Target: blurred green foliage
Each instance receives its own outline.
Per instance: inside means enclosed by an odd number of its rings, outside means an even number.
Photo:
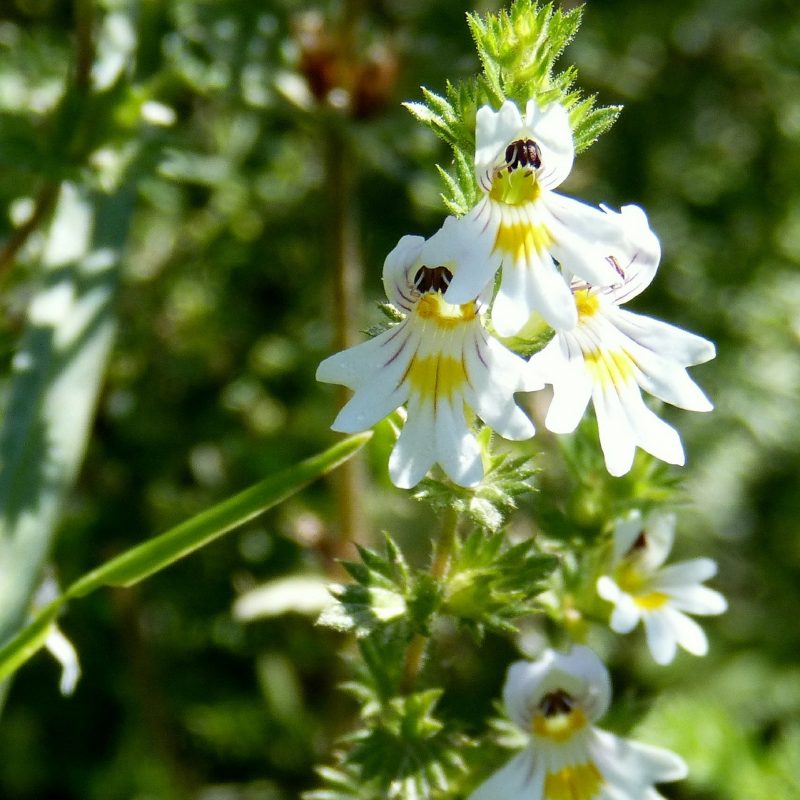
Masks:
[[[137,193],[118,304],[119,330],[80,482],[66,509],[52,556],[64,585],[109,557],[329,443],[335,393],[314,383],[315,364],[332,349],[326,145],[334,128],[350,141],[368,300],[380,299],[380,264],[402,233],[432,233],[444,213],[434,163],[448,164],[449,153],[399,105],[477,70],[461,3],[414,0],[311,5],[290,0],[109,0],[94,3],[99,40],[92,98],[82,102],[71,83],[87,1],[9,0],[0,9],[0,250],[15,240],[51,184],[65,178],[100,187],[122,181]],[[693,372],[718,406],[701,419],[669,412],[684,434],[690,466],[683,473],[687,507],[679,524],[678,555],[711,554],[720,562],[719,586],[731,600],[728,615],[707,625],[713,648],[705,660],[682,655],[668,671],[650,665],[638,633],[623,640],[612,665],[617,700],[607,725],[673,748],[688,759],[692,777],[668,790],[669,797],[717,800],[799,797],[800,707],[800,592],[800,424],[800,17],[792,0],[589,0],[578,36],[565,54],[585,92],[625,108],[612,132],[579,158],[565,191],[594,202],[642,204],[665,248],[661,272],[635,307],[717,340],[719,357]],[[336,654],[348,639],[293,613],[245,624],[230,614],[237,595],[273,578],[298,573],[337,574],[330,558],[338,554],[332,492],[318,486],[137,588],[94,595],[72,611],[62,624],[81,654],[84,676],[73,698],[60,698],[55,666],[41,655],[17,676],[0,722],[0,797],[12,800],[283,800],[317,785],[313,772],[355,720],[358,704],[335,688],[349,670]],[[489,633],[483,645],[443,630],[430,670],[448,688],[435,710],[477,732],[496,695],[513,648]],[[437,526],[429,511],[387,487],[384,431],[379,430],[369,457],[371,488],[363,502],[373,532],[388,528],[421,563],[427,554],[426,532]],[[37,227],[1,273],[0,364],[7,376],[38,270],[42,239]],[[347,73],[326,37],[344,15],[353,15],[358,71]],[[571,501],[591,515],[600,485],[587,480]],[[516,514],[513,525],[528,530],[530,504]],[[380,316],[367,302],[360,325],[375,324]],[[542,485],[557,498],[559,475]]]

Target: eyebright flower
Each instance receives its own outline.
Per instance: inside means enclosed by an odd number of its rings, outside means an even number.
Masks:
[[[685,614],[716,615],[723,613],[727,607],[725,599],[720,593],[700,584],[716,574],[716,562],[707,558],[698,558],[662,567],[672,547],[676,517],[672,514],[651,514],[645,521],[637,511],[628,518],[617,523],[614,533],[614,551],[611,575],[604,575],[598,580],[597,589],[600,596],[614,605],[609,625],[618,633],[629,633],[643,620],[649,648],[655,661],[663,665],[672,662],[678,644],[693,655],[704,656],[709,646],[702,628]]]
[[[502,277],[492,313],[492,324],[502,337],[517,333],[536,310],[555,328],[573,328],[577,318],[568,283],[574,274],[593,285],[611,285],[619,280],[613,262],[626,263],[633,259],[632,248],[616,218],[590,206],[552,192],[570,172],[575,154],[567,111],[556,102],[541,109],[533,99],[527,103],[524,118],[513,101],[506,101],[497,113],[487,105],[477,111],[475,170],[484,196],[469,214],[459,219],[451,218],[431,240],[431,259],[441,264],[452,254],[458,267],[445,297],[449,303],[463,303],[480,293],[502,265]]]
[[[454,482],[464,486],[475,485],[483,476],[480,448],[467,423],[465,405],[501,435],[514,441],[529,438],[536,432],[529,418],[516,406],[513,393],[541,388],[543,384],[529,365],[490,336],[481,322],[485,297],[453,306],[442,297],[453,276],[449,269],[424,260],[424,240],[417,236],[404,236],[384,262],[384,285],[389,299],[407,315],[403,321],[375,338],[323,360],[318,369],[317,380],[345,385],[356,392],[335,419],[332,429],[349,433],[368,429],[398,407],[407,402],[407,419],[389,460],[391,480],[401,488],[414,487],[437,462]]]
[[[573,279],[571,288],[578,321],[572,330],[559,330],[551,342],[531,359],[547,383],[553,384],[554,396],[545,421],[546,427],[556,433],[570,433],[576,428],[591,397],[597,418],[600,440],[608,472],[619,477],[630,470],[637,445],[665,462],[681,465],[686,461],[679,433],[653,413],[644,403],[640,388],[668,403],[687,410],[710,411],[713,405],[686,373],[686,367],[706,362],[715,356],[715,347],[710,341],[663,322],[621,309],[620,305],[640,293],[652,280],[658,265],[661,247],[647,224],[644,213],[637,206],[624,206],[619,214],[604,208],[605,213],[625,228],[628,240],[634,244],[634,257],[628,262],[614,262],[620,281],[613,287],[597,288]]]
[[[548,649],[536,662],[520,661],[510,665],[504,690],[504,700],[509,716],[530,738],[529,745],[474,791],[468,800],[627,800],[664,800],[654,787],[655,783],[673,781],[686,777],[687,769],[682,759],[670,751],[623,739],[593,726],[609,707],[611,688],[607,670],[593,651],[583,646],[574,646],[567,655]]]

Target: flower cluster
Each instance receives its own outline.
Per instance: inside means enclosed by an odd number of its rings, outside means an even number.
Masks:
[[[594,207],[555,192],[571,171],[575,152],[568,111],[560,104],[528,101],[523,111],[509,99],[497,110],[484,106],[477,111],[474,158],[478,200],[462,217],[448,217],[432,237],[404,236],[384,261],[383,286],[402,320],[369,341],[325,359],[318,368],[318,380],[345,385],[354,392],[333,423],[335,430],[353,433],[364,430],[405,405],[405,421],[389,460],[390,479],[401,488],[415,487],[436,463],[458,486],[475,487],[484,477],[483,453],[475,432],[475,417],[508,440],[527,440],[535,428],[514,397],[552,385],[552,398],[543,424],[559,435],[574,432],[592,400],[606,467],[614,477],[631,470],[637,446],[665,463],[684,464],[680,435],[648,407],[641,392],[686,410],[709,411],[712,405],[686,370],[715,356],[713,343],[681,329],[622,308],[654,280],[662,250],[643,210],[636,206]],[[594,727],[610,705],[609,673],[590,648],[576,644],[566,654],[546,649],[537,660],[511,665],[503,694],[509,717],[523,731],[528,745],[470,794],[470,800],[659,800],[656,784],[686,777],[686,765],[673,753],[620,738]],[[675,522],[673,515],[635,512],[615,522],[610,546],[594,554],[583,584],[609,603],[611,630],[629,634],[642,620],[651,654],[659,665],[671,662],[679,646],[697,656],[709,647],[702,628],[688,615],[717,615],[727,608],[723,596],[702,584],[717,572],[713,560],[700,558],[664,566],[673,542]],[[553,330],[549,341],[531,356],[527,333],[545,322]],[[522,342],[528,359],[513,351]]]
[[[511,719],[527,736],[527,746],[471,793],[469,800],[633,800],[662,798],[653,785],[686,777],[687,769],[681,758],[670,752],[623,739],[593,727],[610,705],[611,692],[608,671],[592,650],[577,644],[565,654],[546,649],[535,662],[520,661],[510,666],[504,690],[505,707]],[[650,652],[657,663],[664,665],[673,660],[678,645],[695,655],[705,655],[708,646],[704,631],[686,614],[717,615],[727,610],[723,595],[701,584],[716,573],[716,563],[705,557],[663,566],[673,545],[675,515],[655,512],[644,518],[638,511],[615,523],[609,563],[611,573],[597,579],[597,594],[614,605],[609,625],[617,633],[629,633],[643,620]]]
[[[637,446],[671,464],[684,464],[684,454],[679,435],[644,403],[640,389],[665,402],[690,410],[709,411],[712,406],[685,369],[713,358],[715,351],[711,342],[667,324],[620,308],[652,282],[660,259],[660,245],[640,207],[624,206],[619,212],[591,206],[554,192],[572,170],[574,148],[568,113],[558,102],[543,107],[531,99],[523,112],[510,100],[496,110],[484,105],[476,114],[475,173],[481,196],[472,210],[461,218],[449,217],[429,240],[405,235],[385,261],[383,277],[388,299],[406,316],[402,322],[374,339],[322,361],[317,379],[347,386],[355,393],[334,422],[334,429],[345,432],[364,431],[405,403],[408,417],[389,461],[390,476],[396,485],[409,489],[422,479],[434,463],[440,465],[455,484],[475,486],[483,476],[480,448],[471,430],[472,413],[504,437],[518,441],[534,436],[534,426],[515,403],[514,394],[553,386],[553,397],[544,425],[556,434],[574,431],[592,399],[607,469],[615,477],[630,471]],[[535,314],[554,329],[553,339],[527,362],[495,338],[520,336]]]

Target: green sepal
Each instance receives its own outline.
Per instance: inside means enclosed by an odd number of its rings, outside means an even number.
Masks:
[[[391,303],[387,302],[379,302],[376,304],[384,319],[361,331],[370,338],[374,338],[397,324],[405,319],[405,315]]]
[[[439,586],[427,573],[411,570],[392,537],[385,533],[384,555],[358,545],[361,562],[342,562],[344,567],[355,580],[354,584],[332,586],[331,591],[338,602],[324,610],[317,623],[345,632],[352,632],[358,637],[364,637],[381,627],[401,621],[408,626],[409,631],[427,634],[430,620],[437,610],[441,599]]]
[[[441,720],[434,716],[435,708],[441,697],[443,689],[430,689],[390,699],[367,723],[366,727],[347,738],[353,746],[346,760],[359,766],[360,778],[368,784],[374,782],[381,790],[381,796],[390,799],[431,798],[448,791],[452,781],[457,780],[466,770],[464,751],[470,744],[464,736],[449,731]]]
[[[641,450],[637,450],[632,468],[625,476],[613,477],[608,473],[601,448],[595,414],[586,414],[574,434],[560,436],[556,439],[569,479],[567,485],[559,483],[557,491],[542,491],[537,511],[540,524],[550,538],[568,542],[575,546],[592,546],[600,536],[607,532],[609,523],[633,510],[639,510],[644,514],[667,503],[673,504],[680,499],[680,472]]]
[[[509,633],[516,632],[515,620],[538,610],[537,597],[547,586],[546,581],[559,564],[558,557],[540,552],[535,540],[529,539],[512,546],[507,546],[505,536],[501,534],[485,534],[476,530],[460,545],[453,558],[441,611],[454,616],[480,637],[486,629]]]
[[[494,533],[502,528],[510,512],[517,508],[517,498],[534,490],[533,479],[538,470],[528,456],[512,456],[507,453],[491,453],[489,449],[490,429],[485,426],[477,436],[484,452],[485,476],[476,487],[461,487],[449,481],[446,477],[430,476],[422,481],[412,495],[415,499],[427,502],[438,513],[450,508],[470,519],[476,526]]]

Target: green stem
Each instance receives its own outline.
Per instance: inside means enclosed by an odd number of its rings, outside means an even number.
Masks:
[[[448,508],[445,512],[439,537],[435,542],[431,570],[431,575],[438,584],[446,580],[449,570],[453,552],[457,541],[460,516],[453,508]],[[404,693],[408,693],[413,689],[423,664],[427,647],[428,637],[416,633],[407,649],[401,688]]]
[[[435,544],[431,573],[435,580],[440,581],[445,579],[449,570],[450,562],[457,539],[457,534],[460,517],[457,511],[449,507],[445,512],[442,524],[442,529],[439,537]]]

